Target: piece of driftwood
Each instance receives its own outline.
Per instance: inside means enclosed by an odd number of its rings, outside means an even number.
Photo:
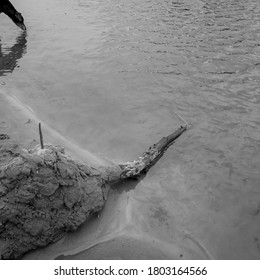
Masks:
[[[181,126],[172,134],[163,138],[156,144],[152,146],[135,161],[113,166],[96,168],[72,159],[64,153],[64,149],[48,144],[37,146],[32,150],[20,149],[18,145],[6,140],[0,141],[0,253],[2,259],[15,259],[19,258],[28,251],[56,241],[66,232],[76,230],[92,213],[100,211],[105,203],[105,189],[106,184],[131,178],[137,178],[142,173],[147,171],[162,155],[167,148],[186,130],[186,126]]]

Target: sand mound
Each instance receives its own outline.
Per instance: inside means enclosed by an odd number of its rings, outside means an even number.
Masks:
[[[40,149],[38,146],[31,150],[20,149],[17,144],[11,142],[0,145],[0,249],[2,259],[11,259],[18,258],[27,251],[40,246],[44,246],[59,239],[66,231],[74,230],[81,224],[94,212],[101,210],[104,205],[102,186],[104,186],[104,182],[100,175],[99,171],[75,161],[66,156],[61,148],[46,144],[44,149]]]
[[[54,242],[66,232],[74,230],[80,225],[85,222],[91,214],[101,210],[105,203],[106,183],[120,181],[130,178],[137,178],[143,173],[148,171],[151,166],[155,164],[165,151],[187,128],[180,126],[177,130],[153,145],[137,159],[123,164],[97,168],[78,162],[65,155],[64,149],[49,144],[38,146],[32,149],[20,149],[18,145],[10,141],[7,137],[3,137],[0,146],[0,253],[2,259],[13,259],[21,257],[26,251]]]

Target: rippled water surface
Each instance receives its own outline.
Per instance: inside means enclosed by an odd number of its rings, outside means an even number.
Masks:
[[[162,0],[109,0],[47,0],[43,1],[27,0],[13,0],[13,4],[24,15],[28,33],[21,32],[5,15],[0,15],[1,48],[0,53],[0,90],[8,92],[33,109],[37,117],[82,148],[113,162],[120,162],[134,159],[149,146],[178,127],[182,122],[178,114],[190,124],[190,129],[173,145],[141,181],[121,185],[117,191],[111,190],[107,205],[99,219],[94,219],[56,244],[30,254],[27,258],[52,258],[56,257],[83,258],[173,258],[260,259],[260,253],[260,31],[260,2],[256,0]],[[99,242],[103,242],[93,248]]]

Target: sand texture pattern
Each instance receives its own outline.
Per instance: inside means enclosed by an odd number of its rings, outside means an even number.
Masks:
[[[129,178],[138,178],[142,173],[146,173],[160,158],[164,152],[188,127],[180,126],[177,130],[153,145],[136,160],[117,165],[94,167],[72,159],[66,155],[63,148],[49,144],[37,146],[31,149],[22,149],[14,142],[6,137],[1,140],[0,149],[0,251],[1,259],[18,259],[27,251],[44,246],[56,241],[69,231],[74,231],[94,213],[99,211],[104,207],[107,191],[106,184],[119,182]]]
[[[102,188],[104,182],[97,170],[74,161],[65,155],[61,148],[50,145],[46,145],[42,151],[38,146],[31,150],[20,149],[18,145],[10,142],[1,146],[0,151],[1,156],[0,177],[0,246],[2,259],[16,259],[22,256],[26,252],[37,247],[44,246],[60,238],[65,232],[74,230],[85,221],[94,212],[101,210],[104,204],[104,200]]]

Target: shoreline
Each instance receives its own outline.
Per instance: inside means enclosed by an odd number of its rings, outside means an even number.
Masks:
[[[129,257],[140,259],[146,258],[157,259],[166,259],[173,254],[167,248],[167,242],[157,241],[141,232],[138,235],[138,230],[132,223],[129,228],[125,220],[114,221],[114,226],[112,226],[112,231],[95,240],[95,225],[93,231],[89,235],[91,241],[89,246],[84,247],[73,248],[62,253],[56,253],[56,257],[53,256],[54,259],[63,258],[67,259],[69,258],[74,259],[81,258],[86,259],[91,258],[96,259],[107,258],[114,258],[118,255],[118,259],[129,259]],[[5,146],[12,145],[16,145],[19,153],[21,148],[31,149],[39,143],[39,137],[37,128],[39,120],[31,108],[25,105],[17,98],[12,95],[8,95],[0,90],[0,105],[2,116],[0,130],[0,134],[3,138],[0,140],[1,152],[6,153]],[[52,142],[64,145],[67,153],[68,147],[71,148],[72,153],[69,153],[70,156],[75,156],[76,145],[63,137],[43,122],[44,126],[46,139],[55,139]],[[107,218],[110,216],[116,218],[116,210],[127,211],[127,207],[120,202],[117,207],[110,205],[107,210],[101,212],[106,218],[92,222],[97,223],[102,227],[107,227],[108,223]],[[90,164],[99,164],[104,162],[88,152],[86,150],[84,155]],[[46,250],[48,256],[48,246],[56,246],[56,242],[36,251],[25,254],[24,260],[33,255],[39,250]],[[181,253],[174,253],[174,259],[177,259]],[[6,245],[2,243],[0,246],[1,251]],[[113,193],[110,199],[113,205]],[[165,247],[163,252],[159,247]],[[66,239],[67,232],[62,239]],[[131,248],[131,254],[129,255],[129,248]],[[143,250],[146,246],[150,249]],[[111,231],[111,225],[107,228]],[[102,255],[105,249],[103,257]]]
[[[38,128],[39,121],[41,122],[45,143],[50,143],[62,146],[66,150],[66,154],[80,161],[97,166],[112,164],[108,160],[101,158],[82,148],[74,141],[63,136],[48,124],[38,118],[36,113],[30,107],[25,104],[14,95],[16,90],[12,89],[5,92],[0,88],[0,109],[1,113],[0,134],[6,134],[13,140],[19,143],[20,146],[24,148],[31,148],[40,142]]]
[[[64,137],[38,118],[33,110],[24,104],[8,90],[7,93],[0,89],[0,109],[1,113],[0,132],[0,155],[1,153],[0,163],[4,169],[6,167],[12,162],[12,157],[24,154],[29,150],[35,150],[35,147],[39,146],[39,133],[37,128],[40,121],[43,125],[45,141],[46,139],[45,145],[50,146],[46,143],[54,143],[54,145],[65,147],[67,158],[76,158],[76,161],[83,162],[91,166],[102,166],[106,165],[106,162],[87,151],[79,147],[74,143]],[[6,203],[4,198],[7,188],[1,184],[0,188],[2,199],[1,205],[5,208],[1,209],[3,215],[3,219],[8,219],[9,203],[8,194]],[[0,249],[1,255],[12,243],[4,238],[0,241]],[[14,183],[5,180],[7,184],[15,184],[15,180],[19,178],[13,178]],[[13,173],[13,168],[9,170]],[[99,200],[97,200],[97,205],[99,205]],[[15,196],[13,199],[19,199]],[[99,187],[96,191],[99,192]]]

